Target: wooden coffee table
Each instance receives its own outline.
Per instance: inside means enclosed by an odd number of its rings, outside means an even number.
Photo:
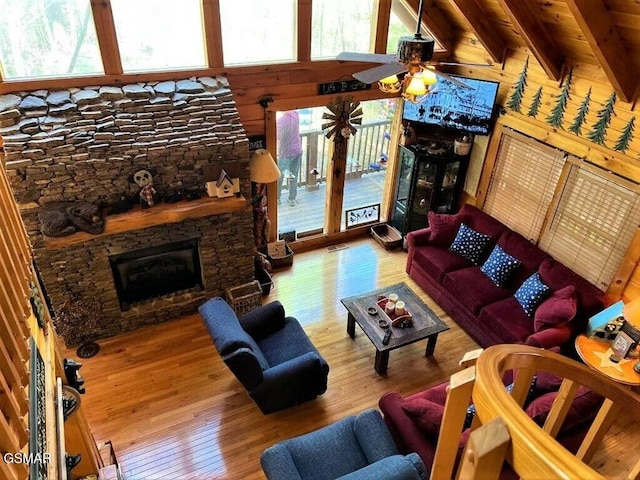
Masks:
[[[355,323],[359,325],[376,348],[375,369],[377,373],[384,374],[387,370],[390,351],[427,338],[425,357],[432,356],[435,348],[438,335],[450,328],[404,283],[400,283],[362,294],[340,300],[348,312],[347,331],[351,338],[355,338]],[[387,346],[382,343],[386,330],[379,325],[379,320],[388,318],[377,304],[377,294],[383,294],[387,296],[393,293],[397,294],[400,300],[404,301],[407,309],[413,317],[413,326],[404,328],[389,327],[393,333]],[[376,309],[376,314],[371,315],[367,310],[372,307]]]

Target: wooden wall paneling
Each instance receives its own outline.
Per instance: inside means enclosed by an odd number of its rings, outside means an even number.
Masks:
[[[392,0],[379,0],[377,3],[376,28],[375,32],[374,53],[387,54],[387,44],[389,23],[391,14]]]
[[[640,257],[630,277],[628,282],[623,290],[621,299],[627,302],[635,299],[640,297]]]
[[[298,0],[297,5],[297,59],[301,62],[306,62],[311,60],[312,23],[312,0]]]
[[[91,0],[91,5],[97,37],[102,59],[105,75],[119,75],[123,73],[121,59],[111,5],[111,0]]]
[[[626,253],[622,260],[614,277],[606,293],[608,297],[611,301],[616,301],[621,299],[624,295],[627,288],[638,265],[638,261],[640,258],[640,228],[638,228]]]
[[[222,45],[222,37],[219,0],[202,0],[202,17],[205,36],[204,40],[207,59],[207,63],[210,68],[222,67],[224,64]]]
[[[516,27],[525,43],[550,78],[557,81],[561,79],[564,60],[560,52],[554,44],[549,34],[540,23],[537,16],[530,3],[513,0],[499,0],[505,11],[508,15],[512,24]]]
[[[603,3],[586,0],[566,0],[566,3],[579,25],[585,38],[621,99],[625,102],[629,102],[635,92],[638,77],[637,68],[633,68],[636,59],[627,56],[623,45]]]
[[[497,63],[502,63],[504,55],[504,44],[497,31],[493,29],[486,14],[480,7],[475,0],[452,0],[452,4],[463,18],[467,21],[468,25],[493,61]]]
[[[431,33],[446,52],[451,52],[455,42],[455,30],[448,19],[436,5],[435,2],[428,2],[424,8],[422,21]],[[407,2],[417,14],[419,2],[419,0],[407,0]]]

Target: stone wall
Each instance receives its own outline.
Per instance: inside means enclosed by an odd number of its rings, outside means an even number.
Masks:
[[[7,174],[22,215],[46,289],[55,310],[72,294],[99,297],[102,308],[99,336],[108,336],[196,311],[198,305],[208,297],[225,294],[223,289],[253,280],[252,214],[248,204],[245,211],[179,222],[104,236],[54,250],[47,247],[36,215],[43,206],[65,201],[94,203],[106,208],[123,197],[136,198],[139,188],[129,177],[139,169],[150,169],[154,174],[154,187],[163,196],[191,191],[204,192],[203,165],[239,164],[241,193],[247,200],[250,194],[248,141],[225,77],[204,77],[172,81],[126,85],[122,87],[105,86],[49,92],[43,90],[0,96],[0,126]],[[125,312],[120,311],[107,255],[194,238],[199,238],[204,291],[189,291],[142,303]]]

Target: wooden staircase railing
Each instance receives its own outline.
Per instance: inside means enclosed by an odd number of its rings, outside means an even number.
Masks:
[[[462,370],[451,377],[438,443],[431,474],[433,480],[457,478],[490,480],[499,477],[503,461],[507,461],[518,475],[523,479],[556,478],[598,479],[606,478],[589,465],[621,407],[635,416],[640,415],[640,397],[626,387],[616,383],[580,363],[555,353],[522,345],[496,345],[483,351],[479,350],[466,355],[461,362]],[[581,384],[606,398],[605,399],[575,456],[554,439],[560,430],[577,392]],[[539,427],[522,409],[534,375],[540,372],[546,372],[564,379],[543,427]],[[470,400],[475,404],[476,413],[470,437],[456,473],[455,468],[459,437]],[[511,393],[507,392],[502,381],[503,375],[512,369],[514,376],[514,387]],[[640,478],[640,460],[624,475],[628,480]],[[637,455],[635,449],[630,446],[624,450],[624,455]]]

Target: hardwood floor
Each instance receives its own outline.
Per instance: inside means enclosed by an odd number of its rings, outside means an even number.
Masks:
[[[275,442],[317,429],[349,414],[376,407],[379,397],[387,391],[396,390],[408,394],[441,382],[457,369],[457,363],[464,352],[478,347],[404,272],[406,253],[400,250],[386,251],[369,237],[348,244],[348,248],[332,252],[322,249],[295,255],[293,266],[276,272],[274,289],[263,301],[281,300],[288,314],[297,317],[331,367],[327,392],[316,400],[267,416],[262,414],[224,364],[216,351],[200,317],[196,315],[139,330],[100,342],[102,349],[96,357],[84,360],[82,370],[88,392],[81,399],[96,442],[111,440],[127,479],[264,479],[258,459],[262,451]],[[388,373],[383,377],[374,372],[375,348],[357,326],[355,341],[346,334],[346,311],[340,302],[341,298],[401,281],[405,282],[447,322],[451,329],[439,336],[434,357],[424,358],[425,343],[420,342],[391,352]]]

